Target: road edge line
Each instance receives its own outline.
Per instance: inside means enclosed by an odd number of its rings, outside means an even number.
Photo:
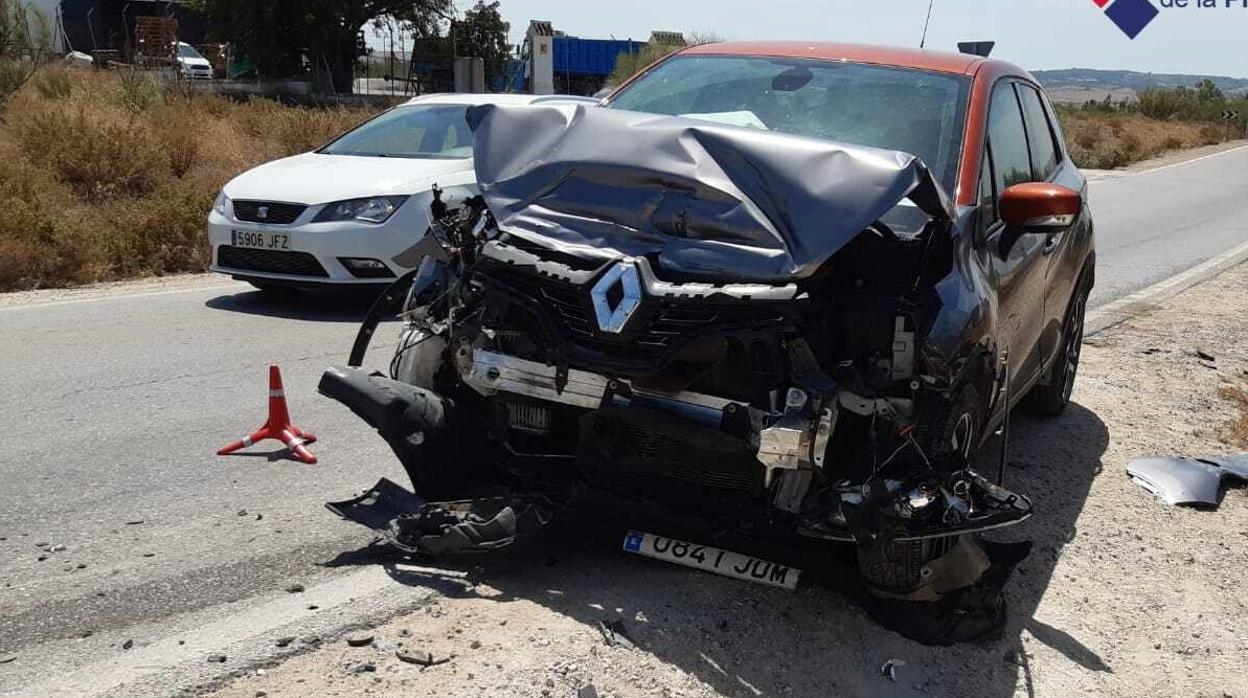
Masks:
[[[319,638],[333,637],[353,627],[378,622],[419,609],[440,596],[435,589],[405,587],[380,567],[371,567],[309,587],[303,594],[276,593],[190,629],[170,633],[142,647],[111,655],[2,695],[18,698],[36,698],[53,695],[63,698],[95,698],[99,696],[168,696],[196,686],[218,688],[260,666],[269,666],[317,648],[296,643],[286,650],[275,649],[271,638],[284,633],[295,635],[305,631],[304,624],[311,621],[320,626],[315,633]],[[206,664],[205,657],[217,653],[228,657],[230,666]],[[165,687],[152,692],[150,683]],[[396,596],[388,602],[378,603],[388,596]]]
[[[1139,291],[1089,311],[1085,323],[1085,336],[1094,336],[1150,310],[1154,306],[1218,275],[1248,260],[1248,241],[1229,251]]]

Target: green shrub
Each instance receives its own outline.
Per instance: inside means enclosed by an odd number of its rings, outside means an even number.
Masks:
[[[120,72],[121,80],[121,88],[120,99],[122,105],[134,112],[143,112],[153,105],[164,100],[165,94],[164,86],[148,74],[135,69],[128,69]]]
[[[47,68],[39,72],[35,79],[35,86],[39,94],[45,99],[56,100],[66,99],[72,95],[72,83],[65,68]]]
[[[27,82],[33,72],[33,65],[26,61],[7,59],[0,56],[0,103],[2,103]]]

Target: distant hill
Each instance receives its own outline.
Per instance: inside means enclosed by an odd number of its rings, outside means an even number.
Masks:
[[[1115,101],[1126,99],[1134,99],[1138,91],[1151,88],[1172,88],[1182,86],[1191,87],[1206,79],[1212,80],[1227,96],[1248,96],[1248,79],[1200,75],[1148,73],[1120,70],[1073,69],[1033,71],[1033,75],[1044,85],[1056,102],[1081,103],[1090,99],[1102,99],[1109,94]]]

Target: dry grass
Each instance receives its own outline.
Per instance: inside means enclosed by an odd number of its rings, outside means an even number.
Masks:
[[[320,110],[286,107],[264,99],[242,104],[162,84],[142,75],[76,70],[56,66],[44,69],[0,109],[0,218],[0,291],[71,285],[141,276],[204,270],[210,260],[204,229],[206,216],[219,189],[230,178],[265,161],[311,150],[370,116],[371,111],[342,109]]]
[[[1073,159],[1080,167],[1094,169],[1112,169],[1155,157],[1169,151],[1219,143],[1226,140],[1227,132],[1224,126],[1212,123],[1196,122],[1161,121],[1135,114],[1064,111],[1061,116],[1068,146]]]
[[[1224,427],[1221,436],[1224,442],[1237,447],[1243,448],[1248,447],[1248,388],[1243,384],[1228,384],[1222,385],[1219,389],[1219,396],[1233,404],[1239,412]]]

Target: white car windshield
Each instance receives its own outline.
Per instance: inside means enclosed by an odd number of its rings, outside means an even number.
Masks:
[[[324,154],[356,156],[439,159],[459,159],[472,157],[472,134],[466,122],[466,105],[413,105],[400,107],[385,113],[353,130],[319,151]]]
[[[196,49],[189,45],[181,44],[183,45],[179,45],[179,55],[181,58],[194,59],[203,59],[203,57]]]

